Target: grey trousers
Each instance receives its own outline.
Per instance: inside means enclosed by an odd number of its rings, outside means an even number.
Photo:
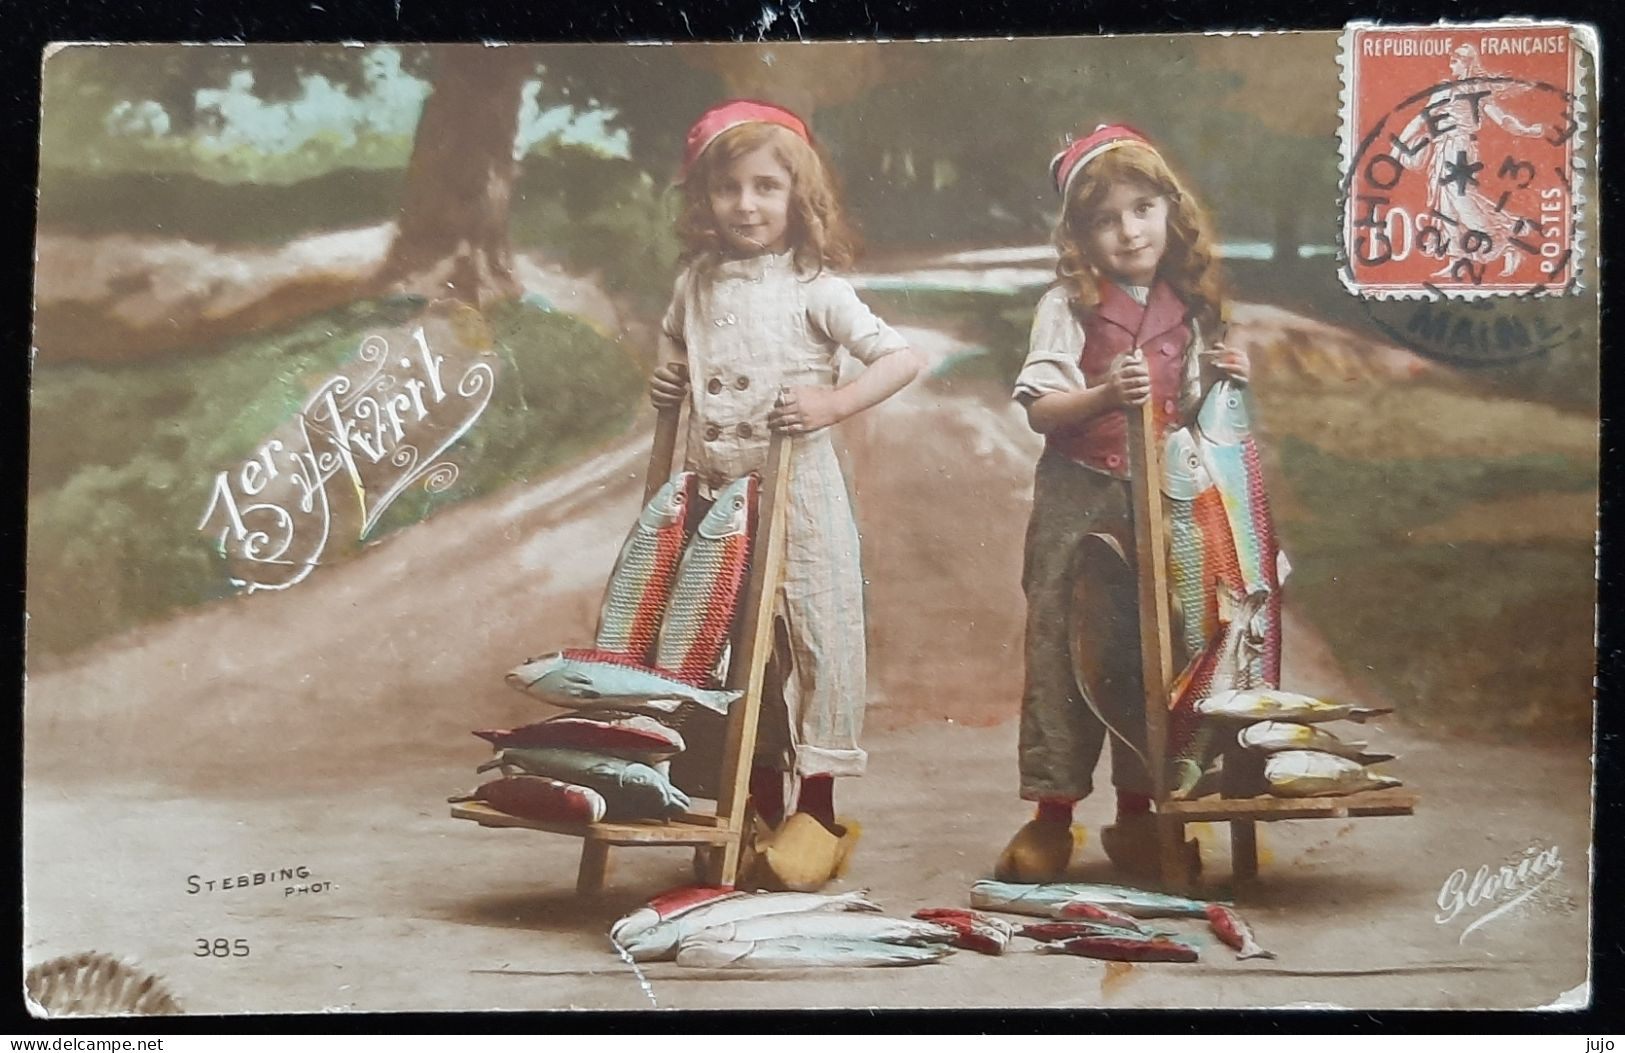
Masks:
[[[1080,691],[1079,674],[1091,688],[1091,699],[1145,753],[1144,707],[1139,647],[1137,586],[1133,567],[1093,534],[1115,535],[1124,553],[1133,554],[1133,532],[1128,483],[1082,466],[1048,449],[1037,464],[1032,513],[1026,537],[1023,583],[1028,605],[1024,651],[1025,673],[1018,747],[1021,797],[1030,800],[1049,798],[1076,801],[1088,796],[1108,731]],[[1144,762],[1116,736],[1112,735],[1112,783],[1119,789],[1149,795],[1152,787]]]

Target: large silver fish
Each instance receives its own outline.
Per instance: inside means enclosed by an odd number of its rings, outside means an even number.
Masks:
[[[776,969],[785,968],[903,966],[930,964],[939,961],[953,952],[947,945],[912,946],[869,940],[831,939],[792,937],[751,942],[686,942],[676,956],[678,965],[700,968]]]
[[[1373,772],[1355,761],[1321,752],[1302,750],[1274,753],[1265,760],[1265,775],[1272,793],[1278,796],[1293,797],[1339,796],[1366,790],[1389,788],[1401,785],[1400,780]]]
[[[742,695],[742,691],[706,689],[640,666],[606,652],[565,650],[530,659],[507,674],[507,683],[548,703],[569,708],[604,708],[672,714],[685,702],[697,704],[722,715]]]
[[[1281,721],[1261,721],[1241,729],[1236,739],[1244,747],[1262,752],[1271,753],[1287,750],[1313,750],[1347,758],[1361,764],[1372,764],[1394,759],[1393,754],[1365,752],[1366,742],[1345,742],[1322,728],[1307,724]]]
[[[616,757],[576,749],[554,748],[503,748],[477,770],[483,771],[498,767],[506,771],[516,768],[526,772],[597,791],[605,801],[604,817],[610,820],[659,817],[681,814],[692,805],[688,796],[671,784],[667,778],[650,766]]]
[[[971,905],[976,908],[1045,917],[1056,917],[1061,906],[1074,901],[1084,902],[1136,918],[1175,917],[1205,917],[1206,902],[1178,896],[1107,884],[1079,883],[1021,884],[984,880],[972,884]]]
[[[660,623],[667,606],[683,552],[685,520],[691,486],[695,477],[692,472],[680,472],[664,483],[640,513],[614,564],[601,606],[596,645],[601,650],[629,655],[641,662],[649,661]]]
[[[655,665],[689,681],[703,684],[718,678],[731,636],[738,598],[749,570],[751,516],[758,477],[747,474],[724,487],[697,527],[680,564],[655,646]]]
[[[664,892],[618,919],[609,932],[613,942],[623,945],[635,935],[653,927],[663,921],[720,899],[749,895],[730,886],[692,885],[675,888]]]
[[[708,928],[761,916],[819,910],[880,912],[881,908],[870,900],[865,889],[834,895],[807,893],[763,893],[722,899],[666,919],[651,927],[633,934],[620,945],[636,961],[670,958],[685,939]]]
[[[870,913],[818,911],[803,911],[784,914],[764,915],[716,925],[687,937],[679,946],[686,948],[696,942],[751,942],[792,938],[811,939],[869,940],[887,943],[917,945],[952,942],[956,936],[955,929],[925,921],[897,918]]]
[[[1196,708],[1203,715],[1243,721],[1278,720],[1302,723],[1315,723],[1344,719],[1360,722],[1392,712],[1391,708],[1364,709],[1345,704],[1335,703],[1302,694],[1272,688],[1268,689],[1220,691],[1198,702]]]

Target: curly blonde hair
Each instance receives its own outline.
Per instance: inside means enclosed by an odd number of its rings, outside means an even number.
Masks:
[[[1124,182],[1143,184],[1169,200],[1167,246],[1157,269],[1157,276],[1168,283],[1200,325],[1211,327],[1219,321],[1222,283],[1210,220],[1205,209],[1154,149],[1131,141],[1094,158],[1074,177],[1052,238],[1059,254],[1056,284],[1067,289],[1073,308],[1081,313],[1091,310],[1100,302],[1099,287],[1103,275],[1087,250],[1086,225],[1090,213],[1097,208],[1113,187]]]
[[[675,226],[681,248],[680,263],[691,264],[701,273],[708,271],[727,253],[726,241],[714,218],[709,196],[710,181],[740,158],[765,145],[771,146],[775,158],[791,176],[787,237],[799,270],[816,273],[826,269],[849,269],[856,255],[856,239],[843,216],[836,179],[816,147],[783,126],[762,122],[743,123],[720,134],[695,161],[682,183],[683,207]]]

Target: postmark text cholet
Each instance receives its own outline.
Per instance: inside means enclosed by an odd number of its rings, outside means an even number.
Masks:
[[[1518,861],[1501,865],[1493,869],[1487,864],[1479,866],[1471,876],[1466,869],[1458,868],[1449,875],[1441,887],[1437,899],[1439,911],[1435,916],[1436,924],[1449,924],[1460,916],[1482,910],[1463,930],[1458,941],[1462,943],[1470,933],[1522,902],[1559,873],[1564,865],[1556,845],[1542,849],[1530,846]]]

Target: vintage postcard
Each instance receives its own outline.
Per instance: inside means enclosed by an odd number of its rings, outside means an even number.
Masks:
[[[28,502],[23,963],[35,1015],[766,1008],[1585,1008],[1589,1003],[1599,417],[1598,40],[1584,23],[1511,20],[1297,32],[851,43],[52,45],[44,69]]]

